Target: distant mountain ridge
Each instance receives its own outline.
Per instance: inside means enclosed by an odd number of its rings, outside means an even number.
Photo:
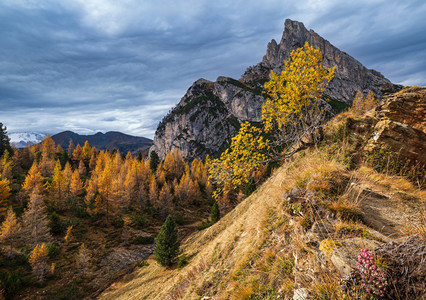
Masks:
[[[51,136],[55,143],[65,149],[69,147],[68,146],[71,139],[75,145],[80,144],[82,147],[87,139],[90,145],[95,147],[100,150],[112,150],[116,149],[123,153],[130,152],[134,154],[146,152],[152,144],[152,140],[144,137],[132,136],[120,132],[112,131],[104,133],[99,132],[92,135],[82,135],[69,131],[65,131]]]
[[[24,148],[28,145],[33,145],[41,142],[46,135],[45,133],[35,132],[16,132],[12,133],[9,133],[8,136],[10,138],[11,146],[22,149],[23,148]]]

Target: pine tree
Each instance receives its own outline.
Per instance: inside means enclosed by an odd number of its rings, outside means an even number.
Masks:
[[[155,172],[157,169],[158,165],[160,162],[160,160],[158,155],[155,151],[151,151],[150,156],[150,161],[149,159],[150,164],[150,168],[152,172]]]
[[[156,261],[160,263],[163,266],[169,266],[175,262],[177,257],[179,253],[179,248],[180,244],[178,240],[178,230],[174,221],[172,217],[169,215],[163,224],[159,233],[157,237],[157,242],[156,247],[154,253]]]
[[[9,244],[10,248],[9,256],[12,256],[13,245],[15,241],[19,236],[19,234],[21,227],[12,208],[10,207],[9,207],[5,221],[2,223],[0,231],[0,239],[5,242]]]
[[[210,215],[211,219],[211,223],[216,223],[220,218],[220,214],[219,207],[217,201],[215,201],[211,209],[211,213]]]
[[[46,212],[46,208],[43,202],[42,196],[40,194],[38,189],[35,189],[31,194],[27,209],[24,213],[22,220],[23,220],[23,236],[29,239],[32,244],[37,244],[44,241],[51,241],[51,236],[48,224],[49,223]]]
[[[54,235],[58,235],[62,233],[64,228],[64,225],[59,216],[56,212],[53,212],[50,217],[49,225],[51,233]]]
[[[33,270],[34,275],[36,276],[39,282],[43,282],[48,273],[49,268],[47,263],[48,259],[48,251],[45,243],[40,244],[37,244],[33,250],[30,256],[29,261]]]
[[[0,122],[0,156],[2,156],[5,150],[6,152],[6,149],[9,153],[13,153],[12,147],[10,145],[10,139],[7,135],[7,127],[5,126]]]

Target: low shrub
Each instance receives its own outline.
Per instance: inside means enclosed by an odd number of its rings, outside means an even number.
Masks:
[[[139,236],[134,239],[133,244],[142,245],[150,244],[154,243],[154,237],[152,236]]]
[[[387,280],[387,276],[385,272],[382,268],[377,266],[374,262],[374,257],[372,253],[367,249],[361,249],[358,258],[357,264],[358,268],[361,278],[361,284],[363,288],[368,294],[377,296],[384,297],[385,295],[386,288],[388,284]]]
[[[182,269],[184,267],[188,264],[188,261],[185,254],[182,254],[179,259],[177,265],[178,269]]]
[[[49,243],[47,246],[48,251],[48,255],[50,258],[54,258],[55,257],[59,254],[60,250],[60,246],[56,243]]]

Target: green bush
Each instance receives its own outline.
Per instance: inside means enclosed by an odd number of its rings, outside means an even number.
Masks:
[[[5,271],[0,271],[0,283],[1,287],[4,291],[4,295],[6,299],[12,299],[14,295],[27,285],[27,283],[23,277],[18,273]]]
[[[140,267],[149,266],[149,263],[146,261],[140,261],[136,263],[137,267]]]
[[[59,254],[60,250],[60,246],[56,243],[49,243],[47,246],[48,251],[48,255],[50,258],[54,258],[55,257]]]
[[[131,218],[131,225],[139,229],[144,228],[148,223],[148,219],[146,215],[141,215],[137,214],[139,215],[132,215]]]
[[[124,225],[124,221],[121,214],[114,216],[113,220],[112,221],[112,225],[116,228],[122,228]]]
[[[141,244],[143,245],[150,244],[154,243],[154,237],[152,236],[139,236],[135,238],[133,242],[135,244]]]
[[[64,225],[59,216],[56,212],[53,212],[50,217],[49,226],[50,226],[50,230],[53,235],[59,235],[63,233],[64,229]]]
[[[211,222],[206,222],[208,223],[203,223],[196,228],[200,231],[205,229],[213,225],[213,223]]]
[[[188,261],[185,254],[183,254],[179,259],[177,264],[178,268],[178,269],[182,269],[184,267],[188,264]]]

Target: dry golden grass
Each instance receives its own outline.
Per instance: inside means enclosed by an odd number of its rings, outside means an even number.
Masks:
[[[206,296],[216,299],[248,299],[254,296],[259,297],[267,295],[272,297],[279,290],[280,295],[290,298],[295,287],[294,276],[299,276],[301,284],[312,287],[316,285],[318,294],[335,293],[334,286],[328,282],[337,275],[331,271],[324,271],[324,266],[314,266],[316,279],[304,271],[293,269],[296,259],[301,267],[305,264],[312,266],[315,251],[307,245],[304,236],[304,229],[296,222],[289,223],[290,218],[283,209],[283,194],[295,187],[308,188],[325,197],[332,197],[329,208],[341,214],[357,212],[359,202],[362,201],[359,190],[354,187],[369,181],[376,181],[419,197],[423,194],[410,183],[395,177],[384,176],[364,167],[361,172],[355,171],[351,178],[345,164],[336,159],[332,159],[324,151],[313,149],[298,153],[291,162],[280,168],[253,194],[242,202],[216,224],[205,230],[192,234],[182,243],[182,249],[190,263],[182,270],[161,268],[154,260],[149,260],[149,266],[143,267],[132,281],[117,283],[103,294],[99,299],[199,299]],[[350,222],[340,222],[330,234],[344,237],[355,236],[366,238],[377,239],[361,224]],[[336,192],[336,185],[342,185]]]
[[[381,184],[386,186],[390,189],[397,191],[402,191],[410,193],[417,197],[421,199],[426,199],[426,191],[419,188],[405,178],[400,176],[394,176],[377,172],[371,168],[365,166],[361,166],[358,171],[363,174],[368,178]]]
[[[280,169],[254,194],[245,200],[213,226],[203,231],[193,234],[183,243],[182,248],[189,260],[189,265],[179,271],[161,268],[154,260],[149,260],[149,266],[143,267],[139,272],[138,276],[128,283],[118,283],[113,286],[99,298],[104,299],[141,299],[145,298],[152,299],[175,299],[180,296],[184,299],[199,299],[202,294],[211,295],[216,291],[219,300],[223,294],[233,295],[233,281],[231,275],[236,274],[253,256],[253,249],[259,249],[265,238],[263,224],[268,215],[268,209],[279,210],[284,189],[281,183],[285,181],[285,174],[284,169]],[[248,293],[249,289],[244,292],[242,289],[241,293]],[[202,261],[202,267],[198,267]]]

